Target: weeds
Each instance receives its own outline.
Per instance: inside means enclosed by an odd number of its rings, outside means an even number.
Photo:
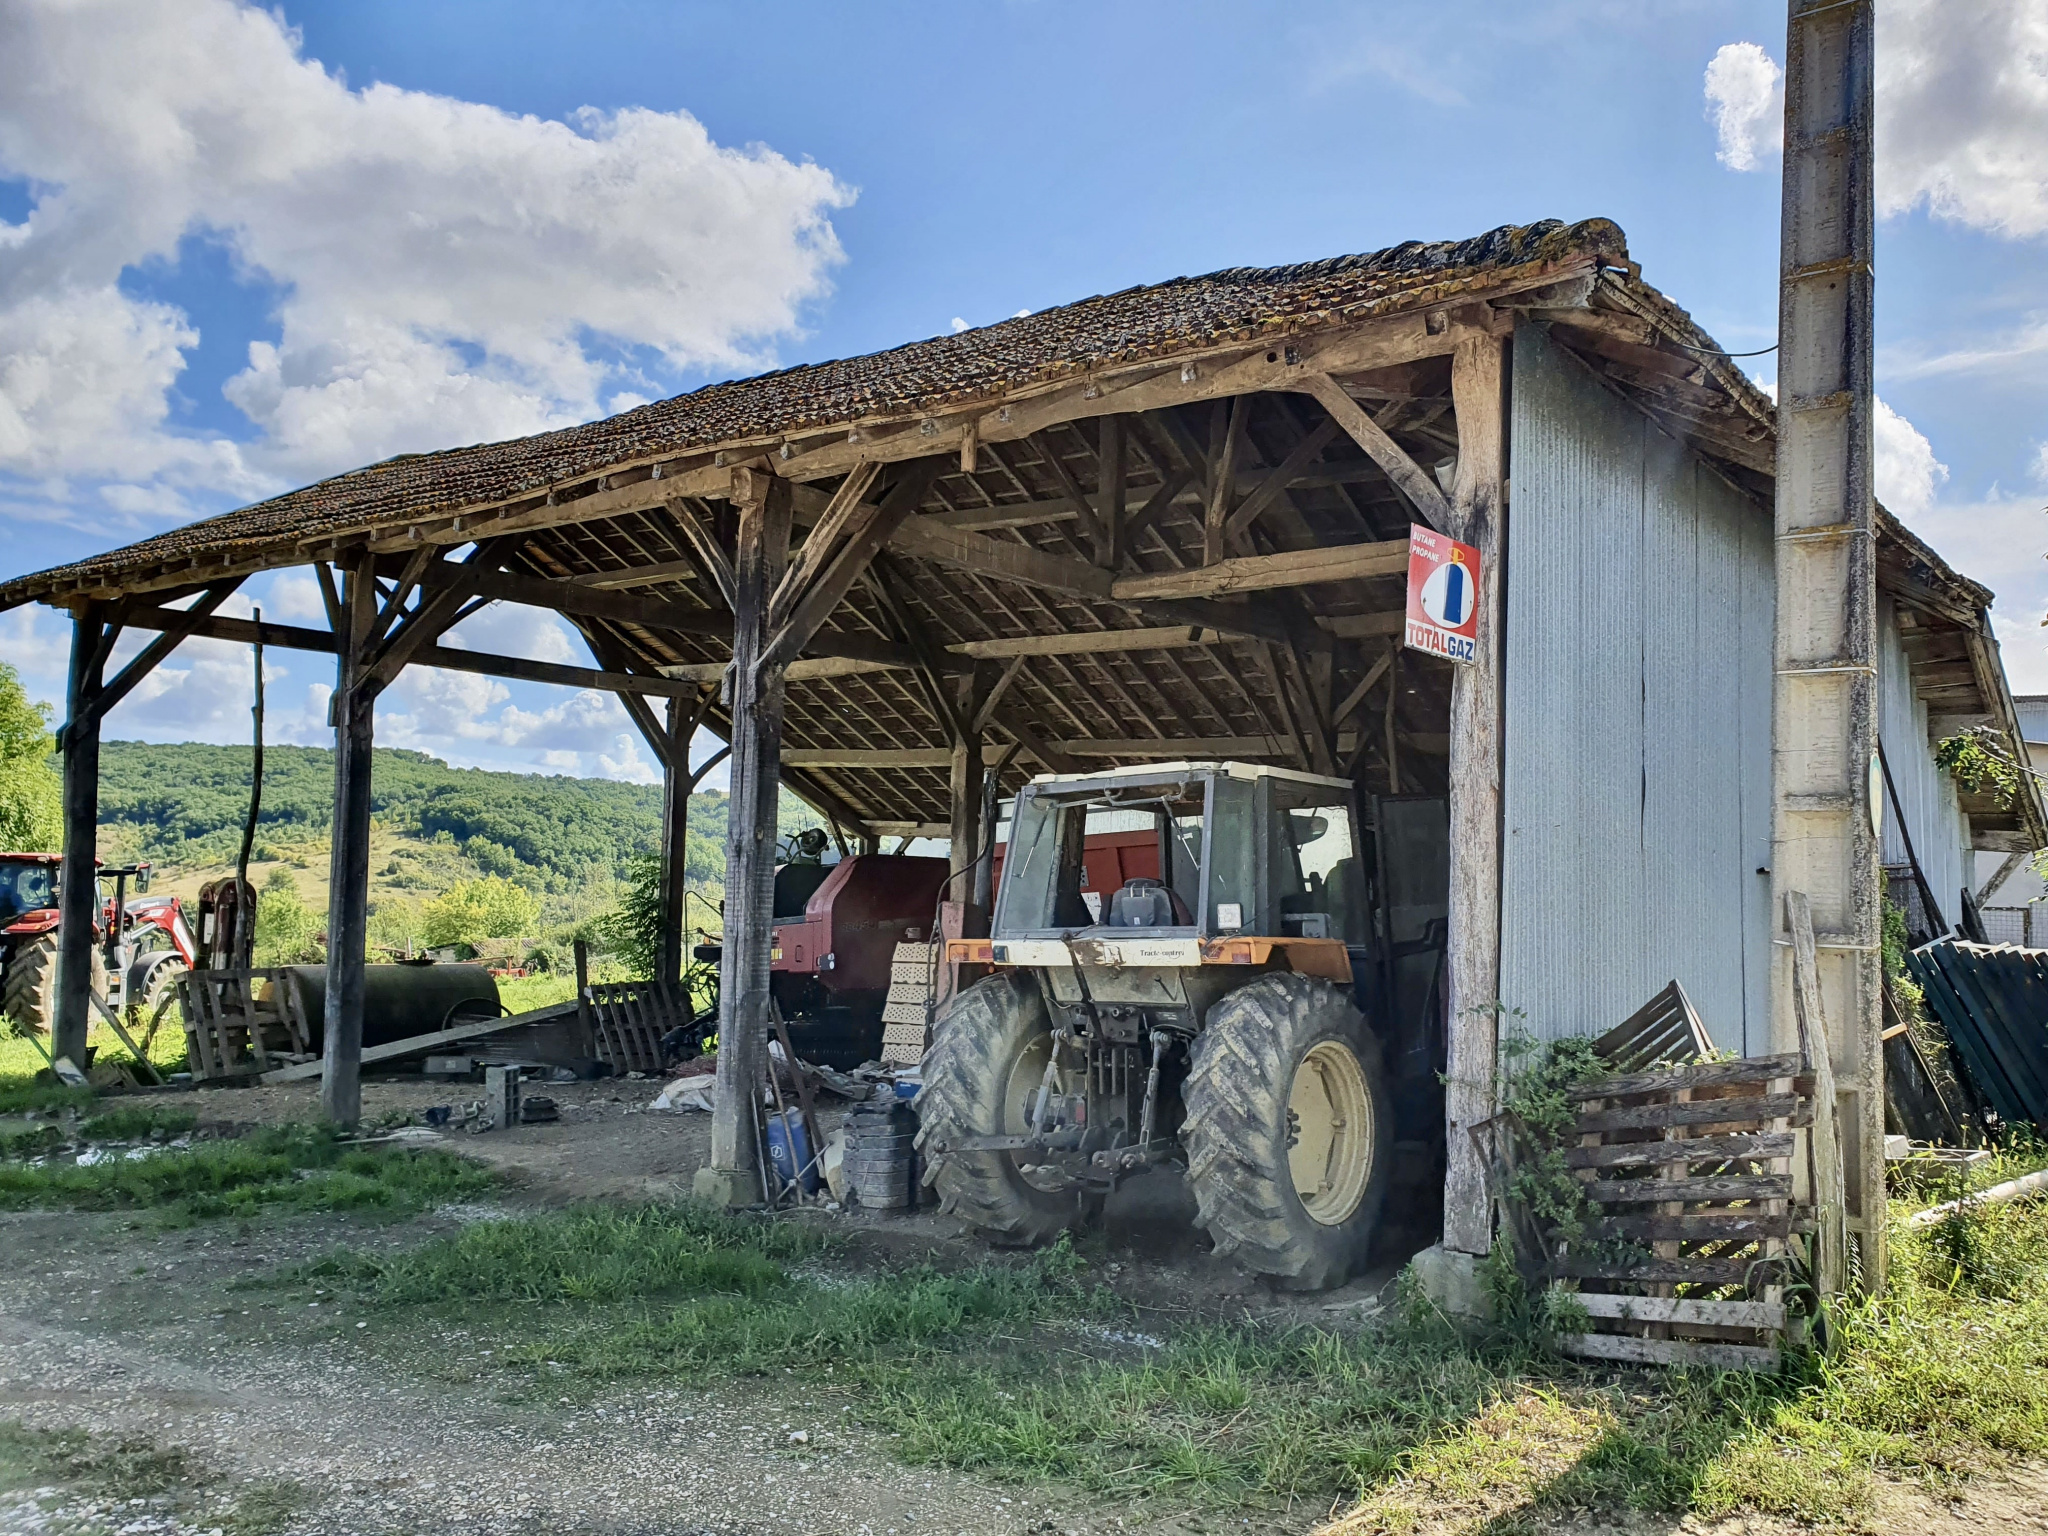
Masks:
[[[152,1104],[110,1107],[86,1119],[80,1127],[80,1137],[91,1142],[137,1142],[160,1136],[168,1138],[190,1133],[196,1127],[197,1115],[193,1110]]]
[[[95,1440],[82,1430],[42,1430],[14,1422],[0,1422],[0,1487],[12,1489],[62,1483],[114,1498],[144,1498],[195,1481],[195,1473],[182,1449],[163,1449],[144,1439],[123,1439],[111,1442]]]
[[[152,1150],[141,1156],[111,1155],[90,1163],[60,1160],[0,1163],[0,1208],[151,1209],[173,1222],[255,1214],[264,1210],[378,1210],[400,1214],[484,1192],[495,1182],[487,1171],[445,1152],[351,1146],[324,1129],[297,1126],[265,1129],[241,1138],[201,1142],[188,1148]]]

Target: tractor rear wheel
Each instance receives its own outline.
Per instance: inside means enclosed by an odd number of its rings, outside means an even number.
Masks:
[[[1000,1245],[1028,1246],[1048,1241],[1079,1220],[1078,1202],[1070,1192],[1042,1187],[1020,1169],[1015,1155],[1007,1152],[948,1153],[941,1150],[952,1139],[981,1135],[1019,1135],[1028,1130],[1030,1107],[1054,1045],[1041,995],[1030,975],[1010,970],[982,980],[955,998],[935,1023],[933,1042],[923,1061],[923,1087],[916,1104],[921,1119],[918,1147],[928,1150],[927,1182],[936,1185],[941,1209]]]
[[[0,1030],[15,1035],[48,1034],[55,1016],[58,932],[54,929],[14,944],[6,956],[4,980],[0,980]],[[96,945],[91,951],[90,984],[93,991],[104,997],[106,977],[103,954]]]
[[[1216,1252],[1290,1289],[1317,1290],[1340,1284],[1363,1266],[1387,1187],[1391,1152],[1391,1117],[1378,1043],[1349,999],[1329,982],[1278,972],[1252,982],[1214,1005],[1193,1045],[1181,1138],[1189,1156],[1188,1179]]]
[[[0,1012],[5,1014],[7,1033],[21,1035],[47,1033],[54,1017],[57,950],[57,934],[55,930],[14,943],[7,956],[3,990],[0,994]]]

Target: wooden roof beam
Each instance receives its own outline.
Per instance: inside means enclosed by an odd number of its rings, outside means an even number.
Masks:
[[[1451,525],[1450,506],[1433,477],[1423,470],[1327,372],[1305,375],[1298,387],[1313,396],[1329,414],[1380,467],[1415,507],[1426,523],[1442,532]]]

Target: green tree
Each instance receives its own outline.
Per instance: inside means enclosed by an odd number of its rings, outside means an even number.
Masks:
[[[604,945],[627,966],[632,975],[649,979],[653,976],[661,922],[661,858],[654,854],[639,854],[630,859],[627,881],[622,889],[619,905],[598,920],[597,932]]]
[[[49,761],[55,743],[49,728],[49,706],[29,698],[13,665],[0,661],[0,851],[58,852],[62,844],[61,780]]]
[[[422,916],[422,938],[431,947],[461,944],[473,946],[481,939],[521,937],[532,932],[540,918],[539,898],[523,887],[498,875],[489,875],[462,882],[424,905]]]
[[[324,963],[325,955],[320,939],[321,919],[303,903],[292,875],[282,868],[273,869],[258,894],[254,962],[258,967]]]

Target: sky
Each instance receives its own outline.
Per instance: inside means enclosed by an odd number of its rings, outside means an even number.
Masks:
[[[672,0],[292,0],[265,10],[228,0],[8,0],[0,30],[0,577],[40,570],[388,456],[566,426],[731,376],[868,351],[1178,274],[1330,256],[1542,219],[1613,218],[1646,275],[1735,353],[1775,341],[1783,0],[1441,0],[1433,6],[1303,0],[1284,8],[1174,0],[719,4]],[[2048,523],[2048,0],[1887,0],[1878,10],[1877,468],[1880,498],[1958,567],[1998,593],[1993,615],[2015,692],[2048,692]],[[649,780],[655,769],[610,696],[413,668],[379,702],[377,739],[466,765]],[[245,648],[193,640],[109,716],[110,738],[246,740],[252,668]],[[323,744],[332,660],[273,650],[266,668],[269,739]],[[548,660],[587,660],[579,640],[549,614],[495,604],[445,642]],[[0,614],[0,653],[53,706],[62,700],[69,622],[32,607]],[[253,578],[222,611],[321,624],[318,593],[304,571]],[[1769,384],[1770,356],[1743,362]]]

